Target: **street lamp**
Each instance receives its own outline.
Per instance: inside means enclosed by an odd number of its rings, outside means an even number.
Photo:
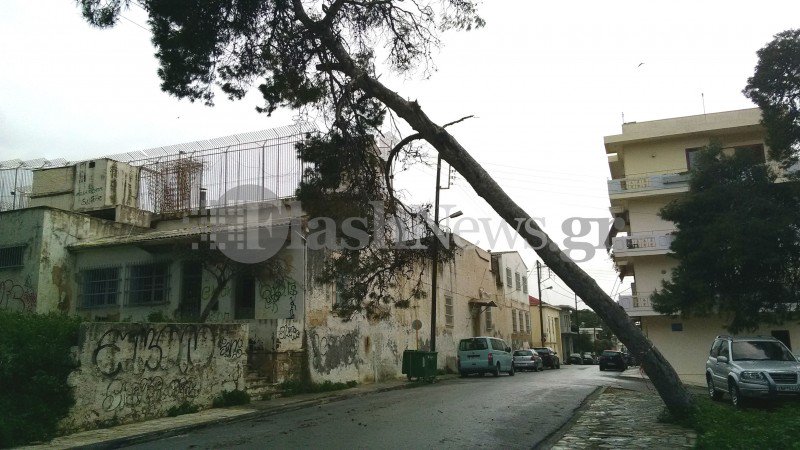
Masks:
[[[439,221],[440,176],[441,168],[441,156],[437,157],[437,169],[434,214],[434,225],[437,229],[433,229],[432,256],[432,266],[431,281],[432,293],[431,316],[431,325],[430,352],[436,352],[436,328],[437,306],[437,280],[438,270],[437,272],[439,243],[436,231],[439,227]],[[442,219],[444,220],[461,216],[463,212],[459,210]]]

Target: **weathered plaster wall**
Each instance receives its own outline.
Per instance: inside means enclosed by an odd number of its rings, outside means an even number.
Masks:
[[[38,285],[39,281],[38,260],[42,243],[42,223],[45,212],[44,208],[35,208],[0,212],[0,247],[13,247],[24,245],[23,262],[22,267],[0,268],[0,309],[18,311],[38,311]]]
[[[77,356],[80,366],[69,376],[69,382],[75,391],[76,403],[62,425],[65,430],[89,429],[104,425],[135,422],[163,416],[169,409],[185,402],[202,407],[210,407],[214,398],[224,391],[245,388],[246,347],[248,328],[247,324],[164,324],[95,322],[82,324]]]
[[[318,382],[325,380],[371,382],[400,377],[403,350],[427,349],[430,345],[430,320],[431,314],[430,267],[421,274],[428,292],[427,298],[411,300],[410,307],[405,309],[391,308],[389,319],[371,322],[359,314],[346,322],[331,312],[336,296],[333,286],[308,285],[308,312],[306,317],[308,364],[312,380]],[[470,301],[496,300],[495,289],[489,254],[467,242],[459,239],[455,260],[441,267],[438,280],[437,309],[437,339],[438,367],[456,370],[457,345],[460,339],[482,333],[481,323],[483,316],[470,306]],[[322,262],[320,253],[311,252],[309,270],[313,272]],[[452,323],[447,323],[446,297],[452,297]],[[412,281],[397,287],[400,296],[410,293]],[[414,320],[422,321],[422,329],[417,332],[411,327]]]

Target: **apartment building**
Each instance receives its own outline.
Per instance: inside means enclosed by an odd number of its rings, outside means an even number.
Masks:
[[[492,272],[496,275],[497,294],[499,305],[496,314],[503,314],[503,318],[497,317],[499,323],[511,324],[510,328],[506,325],[505,329],[511,331],[509,343],[514,349],[523,348],[530,348],[532,323],[528,300],[528,269],[520,254],[516,251],[492,252]]]
[[[720,142],[723,148],[756,152],[762,155],[768,154],[764,142],[765,131],[760,124],[760,109],[754,108],[692,116],[622,124],[622,134],[604,136],[604,143],[612,179],[607,182],[612,216],[624,220],[623,236],[617,236],[614,229],[606,241],[621,278],[632,279],[631,290],[619,295],[618,302],[640,324],[642,329],[673,365],[685,382],[704,383],[704,367],[709,347],[716,335],[725,333],[726,317],[685,318],[660,315],[652,309],[650,297],[679,261],[669,255],[675,225],[658,217],[660,208],[688,191],[689,173],[695,153],[713,140]],[[800,346],[800,327],[787,325],[759,330],[755,334],[773,335],[783,340],[791,347],[793,338]]]

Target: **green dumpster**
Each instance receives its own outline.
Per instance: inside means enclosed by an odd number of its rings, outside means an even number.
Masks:
[[[408,380],[415,378],[419,380],[423,380],[433,381],[437,374],[437,352],[433,352],[414,350],[405,350],[403,354],[402,367],[402,373],[407,375]]]

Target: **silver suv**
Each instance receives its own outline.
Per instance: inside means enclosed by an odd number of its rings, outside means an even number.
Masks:
[[[742,337],[718,336],[712,345],[706,365],[706,378],[709,396],[715,400],[720,399],[725,392],[729,394],[733,405],[739,407],[747,397],[771,398],[785,395],[800,394],[800,385],[798,381],[798,373],[800,365],[789,349],[780,341],[772,337]]]

